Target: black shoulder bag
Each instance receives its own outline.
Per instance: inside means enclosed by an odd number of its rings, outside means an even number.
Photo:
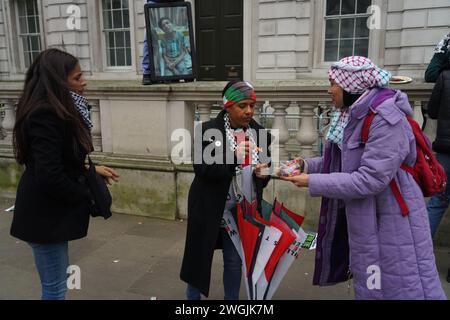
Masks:
[[[89,167],[86,176],[88,186],[90,190],[92,198],[92,205],[91,216],[94,217],[102,216],[105,220],[112,216],[112,212],[111,214],[112,197],[106,183],[105,179],[100,175],[96,171],[95,166],[92,161],[88,155]]]

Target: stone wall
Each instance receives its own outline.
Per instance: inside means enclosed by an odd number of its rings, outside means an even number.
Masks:
[[[398,70],[399,73],[411,75],[416,78],[423,78],[426,67],[432,57],[435,46],[444,35],[450,32],[450,4],[448,0],[425,0],[421,1],[409,0],[388,0],[388,7],[385,50],[385,66],[391,70]]]
[[[310,36],[313,31],[310,27],[311,21],[311,1],[299,1],[261,0],[259,3],[258,13],[259,19],[256,79],[296,79],[296,73],[300,68],[307,69],[310,65],[310,53],[312,49],[310,45]]]
[[[84,72],[90,73],[92,69],[90,57],[90,42],[88,29],[87,10],[87,0],[69,1],[71,0],[42,0],[43,8],[43,18],[45,29],[45,38],[47,47],[56,47],[61,48],[79,58],[81,67]],[[67,21],[72,13],[67,13],[67,10],[70,5],[77,5],[81,11],[81,29],[77,30],[68,30]]]
[[[4,77],[9,73],[8,54],[8,47],[6,35],[5,21],[5,17],[2,3],[0,3],[0,79]]]

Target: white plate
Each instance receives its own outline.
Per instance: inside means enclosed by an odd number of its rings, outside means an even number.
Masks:
[[[405,76],[393,76],[390,81],[391,84],[404,84],[412,82],[412,78]]]

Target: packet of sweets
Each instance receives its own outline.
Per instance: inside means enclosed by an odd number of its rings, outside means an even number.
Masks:
[[[296,159],[289,161],[280,163],[279,174],[279,176],[286,177],[291,177],[300,175],[302,172],[302,167],[306,167],[306,162],[301,158],[296,158]]]

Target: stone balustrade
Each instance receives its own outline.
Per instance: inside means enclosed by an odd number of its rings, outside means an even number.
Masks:
[[[207,121],[217,116],[221,109],[221,92],[226,82],[198,82],[182,84],[142,86],[137,83],[114,81],[107,82],[91,81],[86,95],[90,104],[93,124],[92,134],[95,151],[93,155],[94,161],[115,168],[121,175],[121,182],[112,186],[115,212],[171,219],[187,217],[187,195],[193,176],[192,163],[190,159],[195,121]],[[318,80],[294,82],[266,82],[254,83],[258,99],[255,111],[255,119],[269,129],[278,131],[279,160],[284,160],[298,155],[309,156],[320,154],[330,114],[330,100],[327,93],[327,81]],[[4,116],[0,118],[0,167],[0,177],[12,177],[0,180],[0,195],[13,194],[17,185],[21,170],[14,162],[11,145],[15,116],[14,108],[21,91],[22,83],[8,83],[0,88],[0,103]],[[288,207],[311,216],[308,222],[313,224],[318,213],[319,199],[310,198],[306,190],[300,190],[274,179],[266,189],[265,196],[269,199],[280,195]],[[423,122],[422,109],[426,104],[433,87],[427,83],[398,87],[407,92],[417,120]],[[435,124],[429,121],[426,128],[427,134],[433,139]]]

